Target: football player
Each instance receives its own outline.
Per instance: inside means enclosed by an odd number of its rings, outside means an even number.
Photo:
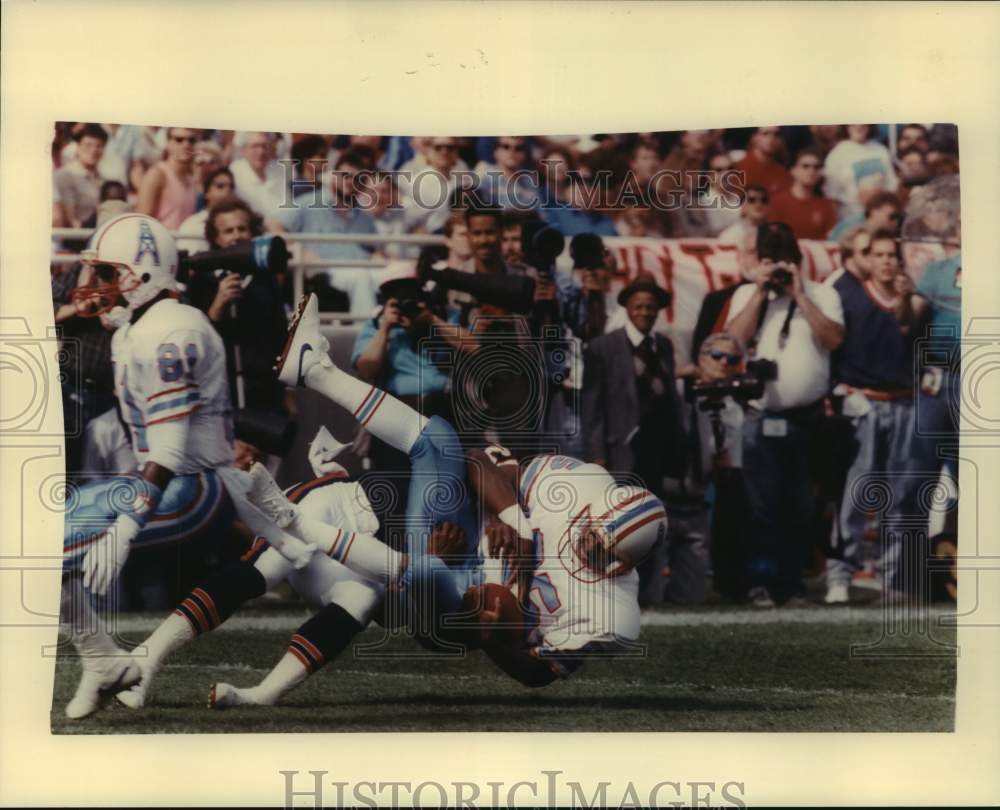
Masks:
[[[495,520],[488,554],[522,560],[529,552],[531,577],[521,593],[535,624],[522,646],[514,647],[501,641],[508,636],[482,631],[482,626],[499,621],[499,604],[478,606],[469,596],[485,581],[485,569],[466,485],[466,461],[453,428],[441,418],[426,419],[385,392],[351,377],[333,364],[320,331],[315,296],[309,295],[301,301],[277,370],[285,384],[308,386],[350,410],[369,432],[410,455],[412,470],[407,506],[408,552],[393,552],[374,538],[355,535],[346,541],[329,527],[291,511],[274,483],[258,505],[303,541],[328,549],[329,554],[361,574],[389,584],[422,614],[419,626],[430,634],[417,637],[428,646],[487,641],[487,651],[502,669],[525,684],[542,685],[572,672],[587,655],[616,654],[638,636],[637,576],[633,567],[667,530],[663,504],[646,490],[618,487],[605,469],[564,457],[539,457],[524,472],[542,486],[524,482],[521,500],[510,470],[518,467],[509,457],[497,466],[488,453],[470,456],[481,473],[471,476]],[[256,702],[252,692],[221,683],[211,687],[210,706],[221,707]],[[435,529],[439,540],[442,525],[455,528],[447,561],[435,553],[442,543],[427,544]],[[288,688],[301,681],[288,654],[278,667],[286,670]],[[560,490],[568,486],[573,497],[560,503]],[[265,680],[281,692],[274,670]],[[564,507],[575,505],[577,496],[583,506],[568,513]],[[525,529],[533,513],[536,527]]]
[[[666,533],[667,521],[662,501],[641,487],[619,486],[604,468],[564,456],[537,456],[522,467],[499,447],[491,451],[471,450],[469,454],[471,483],[492,519],[487,531],[488,555],[503,560],[502,581],[517,586],[526,623],[522,642],[509,644],[509,637],[485,632],[482,647],[502,670],[527,686],[542,686],[573,673],[589,658],[640,654],[635,642],[639,635],[638,576],[634,568]],[[499,604],[483,606],[478,620],[486,625],[499,620]]]
[[[118,692],[116,699],[128,708],[139,709],[146,704],[153,679],[170,653],[224,623],[244,602],[260,596],[286,579],[306,603],[318,609],[318,613],[297,629],[288,650],[304,666],[292,671],[301,678],[345,649],[355,635],[366,626],[382,598],[382,583],[364,578],[325,554],[316,554],[299,570],[263,537],[256,537],[251,548],[242,559],[215,572],[198,585],[132,654],[142,678],[129,689]],[[308,450],[315,478],[288,488],[284,494],[305,518],[340,528],[344,536],[374,535],[380,524],[360,483],[349,481],[348,473],[334,458],[343,448],[323,426]],[[248,494],[251,501],[260,500],[260,481],[273,482],[259,463],[250,469],[253,484]],[[276,699],[265,683],[257,701],[266,705]]]
[[[302,565],[313,551],[291,536],[285,535],[240,493],[247,485],[232,476],[233,430],[223,343],[203,312],[177,301],[176,278],[178,255],[173,238],[161,223],[145,215],[127,214],[109,221],[96,231],[81,258],[90,280],[74,291],[74,302],[82,316],[99,316],[107,327],[115,329],[111,346],[115,390],[140,470],[137,476],[120,476],[90,482],[71,494],[66,508],[64,531],[62,612],[70,628],[70,638],[80,655],[83,673],[75,694],[65,709],[68,718],[84,717],[98,707],[102,694],[133,684],[141,674],[133,659],[117,645],[109,628],[97,620],[90,599],[108,594],[133,548],[142,549],[178,544],[180,554],[201,554],[207,549],[204,540],[215,540],[231,525],[234,511]]]

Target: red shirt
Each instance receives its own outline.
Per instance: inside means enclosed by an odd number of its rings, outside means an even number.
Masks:
[[[774,222],[782,222],[790,226],[797,239],[825,240],[828,234],[838,222],[836,207],[831,200],[821,197],[811,197],[804,200],[794,196],[789,190],[776,195],[771,199],[768,214],[768,220]]]
[[[779,192],[790,189],[793,181],[789,171],[778,162],[771,160],[761,161],[756,158],[752,151],[748,151],[747,155],[741,160],[734,164],[734,169],[743,172],[745,186],[758,185],[765,187],[772,198]]]

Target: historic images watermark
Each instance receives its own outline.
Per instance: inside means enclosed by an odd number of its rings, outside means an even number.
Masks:
[[[425,806],[462,808],[523,806],[588,808],[609,807],[657,808],[664,807],[745,807],[745,781],[722,781],[659,780],[649,788],[639,788],[631,781],[596,780],[585,784],[578,781],[561,779],[562,770],[540,770],[537,777],[512,782],[488,781],[482,784],[466,781],[350,781],[338,779],[325,770],[278,770],[283,780],[283,807],[421,807]]]
[[[329,171],[322,167],[317,173],[343,192],[331,200],[324,185],[302,179],[298,174],[301,160],[281,159],[279,163],[285,176],[286,197],[279,208],[351,208],[373,210],[381,207],[380,186],[389,183],[389,209],[402,209],[402,188],[415,208],[432,211],[446,205],[460,208],[484,206],[502,198],[506,209],[522,213],[561,207],[566,204],[539,192],[550,187],[546,161],[539,163],[540,169],[521,169],[509,174],[496,170],[477,172],[468,169],[452,171],[447,177],[432,169],[412,171],[348,168]],[[601,169],[588,176],[573,168],[560,181],[561,186],[572,190],[573,206],[588,210],[623,210],[633,207],[646,207],[661,211],[725,209],[738,210],[743,204],[746,177],[739,171],[685,170],[661,169],[647,179],[640,179],[631,169],[620,176],[607,169]]]

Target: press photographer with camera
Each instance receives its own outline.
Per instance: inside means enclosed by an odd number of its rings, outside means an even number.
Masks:
[[[294,428],[295,403],[293,397],[276,379],[272,369],[273,358],[280,354],[287,336],[287,319],[282,300],[281,281],[287,262],[287,252],[282,239],[261,236],[262,220],[242,199],[231,197],[211,206],[205,226],[205,235],[211,249],[182,259],[179,277],[187,286],[190,303],[205,312],[222,338],[226,348],[231,398],[236,410],[237,461],[264,460],[267,455],[282,455],[287,451]]]
[[[749,521],[749,508],[742,476],[742,428],[746,401],[762,391],[763,382],[753,369],[744,373],[744,348],[740,340],[728,332],[718,332],[707,337],[698,351],[696,380],[688,390],[688,399],[693,400],[701,457],[702,480],[707,484],[706,499],[711,505],[711,531],[710,546],[714,588],[721,595],[734,602],[745,601],[748,592],[746,563],[747,529]]]
[[[362,323],[352,351],[352,363],[359,378],[384,390],[426,417],[439,416],[454,423],[451,373],[455,364],[448,367],[431,362],[432,353],[420,345],[421,340],[436,337],[435,344],[451,347],[456,355],[474,354],[478,347],[477,339],[457,323],[457,312],[446,320],[442,298],[426,291],[411,261],[393,261],[381,274],[379,293],[382,306],[375,316]],[[394,505],[387,510],[388,514],[401,519],[405,511],[407,484],[411,462],[408,455],[377,438],[372,437],[369,445],[362,427],[356,439],[355,450],[363,455],[366,448],[376,476],[395,493]]]
[[[750,541],[750,599],[755,605],[798,604],[805,598],[801,571],[806,560],[813,499],[809,461],[810,442],[823,411],[823,399],[830,386],[830,355],[844,340],[844,315],[836,290],[804,280],[801,274],[802,255],[791,229],[783,223],[767,223],[758,227],[757,250],[758,262],[752,285],[741,286],[733,295],[726,329],[745,343],[753,360],[766,359],[776,364],[775,377],[764,384],[762,395],[750,401],[743,425],[743,473],[753,518]]]

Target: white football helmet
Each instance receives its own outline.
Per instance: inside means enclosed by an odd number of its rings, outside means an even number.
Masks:
[[[611,521],[604,527],[612,539],[614,554],[621,562],[631,565],[641,562],[652,549],[658,540],[666,536],[667,520],[665,508],[661,500],[648,490],[633,486],[621,486],[614,491],[613,500],[616,505],[613,511],[606,517]]]
[[[578,517],[560,541],[557,550],[564,567],[576,578],[586,582],[592,582],[626,573],[643,560],[658,541],[666,536],[667,524],[666,512],[661,500],[648,490],[632,486],[613,487],[607,498],[594,499]],[[610,502],[611,508],[599,513]]]
[[[175,290],[178,261],[178,253],[174,239],[164,225],[151,216],[129,213],[110,220],[96,231],[81,256],[81,261],[91,274],[89,282],[73,290],[73,300],[82,316],[100,316],[107,325],[116,327],[124,324],[137,308],[153,300],[162,292]]]

